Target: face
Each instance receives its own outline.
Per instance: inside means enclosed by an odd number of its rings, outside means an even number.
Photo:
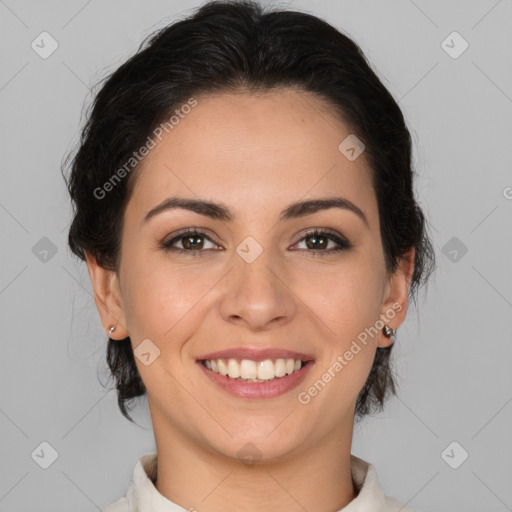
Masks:
[[[205,449],[234,458],[248,441],[255,445],[264,459],[282,458],[312,449],[329,435],[351,432],[356,399],[369,374],[377,347],[392,344],[382,333],[382,321],[396,329],[405,315],[408,281],[399,274],[387,274],[379,228],[377,202],[364,152],[352,162],[337,147],[351,132],[320,99],[308,93],[285,89],[265,94],[232,93],[197,97],[197,104],[145,157],[124,215],[119,273],[111,274],[88,261],[96,292],[107,281],[104,306],[100,310],[106,328],[116,318],[116,337],[130,336],[134,350],[145,340],[147,366],[136,356],[137,367],[146,387],[155,433],[178,435]],[[220,351],[232,377],[240,370],[229,359],[250,361],[241,364],[245,372],[286,371],[286,358],[308,361],[300,371],[262,383],[241,383],[208,369],[201,361]],[[171,198],[209,202],[223,207],[217,214],[162,206]],[[338,206],[301,208],[289,208],[292,204],[327,199],[340,199]],[[377,325],[378,334],[361,334]],[[274,365],[260,362],[269,358]]]

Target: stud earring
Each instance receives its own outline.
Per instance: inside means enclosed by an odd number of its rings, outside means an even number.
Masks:
[[[108,329],[109,334],[111,334],[115,331],[116,327],[117,326],[112,325],[114,326],[110,326],[109,331]]]
[[[389,325],[385,325],[383,328],[383,332],[385,336],[389,337],[397,335],[396,334],[396,329],[393,329],[388,326]]]

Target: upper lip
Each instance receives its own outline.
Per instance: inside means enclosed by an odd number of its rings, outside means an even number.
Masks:
[[[237,347],[233,348],[212,352],[199,357],[198,360],[217,359],[247,359],[255,361],[262,361],[268,359],[289,359],[289,358],[306,362],[315,359],[310,355],[285,349],[273,348],[257,349],[245,347]]]

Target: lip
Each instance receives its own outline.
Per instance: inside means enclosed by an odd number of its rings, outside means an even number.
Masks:
[[[210,353],[197,358],[197,362],[208,359],[235,359],[239,360],[246,359],[252,360],[257,362],[269,359],[299,359],[305,362],[314,361],[314,358],[310,355],[298,352],[282,349],[275,348],[257,349],[246,347],[234,347],[236,348],[222,350]]]
[[[276,397],[285,394],[298,386],[304,379],[309,371],[314,365],[314,361],[310,359],[300,370],[291,374],[280,378],[276,378],[269,382],[254,383],[239,381],[230,378],[219,374],[207,368],[203,364],[201,359],[197,361],[198,366],[208,379],[233,396],[240,398],[257,399],[266,399]],[[206,359],[210,359],[211,357],[206,357]],[[230,350],[230,354],[234,353]],[[219,357],[213,357],[214,359]]]

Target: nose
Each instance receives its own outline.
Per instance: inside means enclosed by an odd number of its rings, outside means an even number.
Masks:
[[[284,272],[270,257],[270,251],[264,251],[256,260],[249,263],[236,254],[234,258],[234,267],[226,277],[223,294],[220,306],[220,313],[226,322],[244,324],[249,330],[263,330],[290,322],[297,309],[297,300],[293,292],[287,283],[287,278]]]

